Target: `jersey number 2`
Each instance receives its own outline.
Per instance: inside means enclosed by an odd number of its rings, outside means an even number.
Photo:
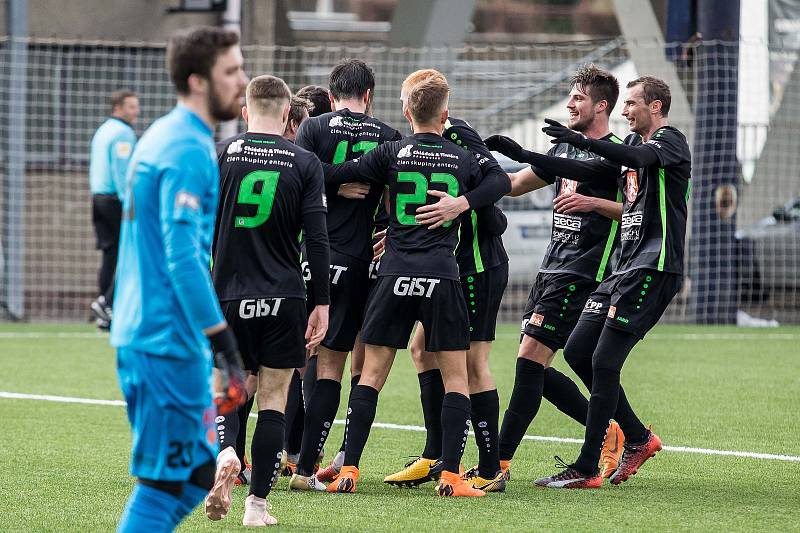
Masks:
[[[237,204],[257,205],[257,213],[252,217],[236,216],[235,221],[235,227],[254,228],[260,226],[268,220],[271,214],[280,173],[276,171],[255,171],[248,174],[242,179],[237,200]],[[257,187],[260,182],[260,192],[256,192]]]
[[[418,225],[414,214],[408,214],[405,207],[410,204],[420,205],[421,206],[427,203],[428,188],[429,182],[423,174],[418,172],[399,172],[397,176],[398,183],[405,182],[414,183],[414,193],[407,193],[397,194],[396,199],[396,218],[399,223],[405,225]],[[453,175],[446,173],[432,173],[430,179],[430,183],[444,183],[447,187],[447,193],[451,196],[457,196],[459,192],[459,185],[457,180]],[[443,224],[443,227],[449,227],[453,221],[449,221]]]

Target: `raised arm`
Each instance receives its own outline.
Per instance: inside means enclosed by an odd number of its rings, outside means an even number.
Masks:
[[[581,149],[587,150],[622,165],[632,168],[641,168],[658,163],[658,156],[654,149],[646,144],[635,146],[617,143],[606,140],[591,139],[551,119],[544,119],[548,126],[541,130],[553,138],[552,144],[567,143]]]

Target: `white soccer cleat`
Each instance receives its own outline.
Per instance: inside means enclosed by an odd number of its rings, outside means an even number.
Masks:
[[[208,518],[215,521],[220,520],[226,516],[231,506],[231,493],[241,467],[240,462],[233,447],[229,446],[222,450],[217,457],[215,478],[213,487],[208,494],[205,500],[205,511]]]
[[[293,474],[289,484],[289,490],[310,491],[326,491],[326,485],[325,485],[317,479],[316,475],[306,476],[302,476],[298,474]]]
[[[263,527],[271,525],[276,525],[278,522],[276,518],[269,513],[271,505],[267,499],[259,498],[251,494],[245,499],[245,512],[242,522],[243,526],[258,527]]]

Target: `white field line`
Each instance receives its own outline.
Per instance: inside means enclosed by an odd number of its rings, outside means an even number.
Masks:
[[[800,340],[800,333],[750,333],[742,332],[720,333],[660,333],[656,332],[646,336],[646,340],[710,341],[715,340],[729,340],[733,341],[746,340]],[[33,340],[44,339],[96,339],[108,341],[108,334],[99,332],[40,332],[30,331],[28,332],[0,332],[0,339],[29,339]],[[519,333],[510,333],[503,332],[496,334],[497,338],[510,339],[519,339]]]
[[[706,455],[731,456],[744,458],[774,460],[794,462],[800,462],[800,456],[739,451],[723,450],[677,446],[664,446],[663,450],[684,453],[690,453]],[[106,400],[47,395],[28,394],[0,391],[0,398],[20,400],[34,400],[64,403],[70,403],[111,406],[124,406],[126,402],[119,400]],[[376,422],[371,425],[376,428],[404,431],[424,432],[425,428],[420,426]],[[566,443],[582,443],[582,439],[545,436],[525,435],[524,440]],[[334,424],[344,425],[345,420],[335,420]],[[252,414],[250,416],[254,418],[258,415]]]

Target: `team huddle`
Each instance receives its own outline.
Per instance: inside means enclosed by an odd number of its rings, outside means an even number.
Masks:
[[[219,521],[229,513],[234,484],[249,484],[242,523],[248,527],[276,524],[267,496],[282,474],[291,475],[290,490],[356,493],[360,462],[397,349],[409,348],[418,374],[426,437],[420,456],[383,481],[402,487],[434,482],[437,496],[479,497],[506,489],[514,456],[544,397],[587,429],[579,457],[535,485],[556,488],[599,488],[605,478],[622,484],[662,447],[659,437],[639,420],[620,385],[620,370],[633,347],[653,327],[681,286],[691,158],[685,136],[667,123],[671,91],[660,79],[644,76],[628,83],[622,111],[633,132],[622,140],[609,131],[609,117],[620,93],[613,74],[589,64],[572,77],[567,126],[548,119],[543,130],[555,145],[546,155],[526,150],[506,136],[481,137],[466,121],[449,116],[449,85],[443,74],[430,68],[410,73],[398,90],[402,111],[412,130],[407,136],[373,116],[374,71],[361,60],[347,59],[332,69],[328,90],[308,86],[294,96],[281,78],[264,74],[248,81],[235,34],[212,28],[195,28],[171,38],[166,60],[178,94],[179,106],[149,127],[134,151],[127,178],[112,337],[134,437],[130,472],[139,478],[119,524],[119,531],[171,530],[203,499],[207,518]],[[496,203],[504,196],[518,196],[555,183],[552,237],[524,312],[513,392],[500,424],[500,403],[488,362],[499,308],[508,279],[508,259],[501,239],[508,222]],[[348,353],[352,378],[344,440],[328,465],[319,464],[337,411]],[[238,115],[243,91],[246,132],[213,146],[213,125]],[[550,366],[558,349],[591,394],[588,400],[571,379]],[[466,470],[460,465],[471,423],[479,453],[478,464]],[[249,455],[245,457],[245,426],[255,400],[258,412]],[[491,152],[531,166],[506,175]]]

